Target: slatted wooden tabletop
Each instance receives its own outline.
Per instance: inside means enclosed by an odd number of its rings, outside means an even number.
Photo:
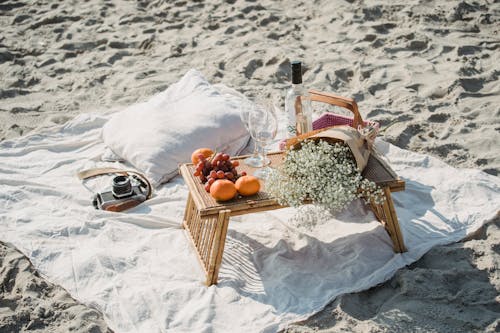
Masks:
[[[281,208],[274,198],[265,192],[265,184],[261,181],[261,191],[255,195],[245,197],[239,196],[231,200],[223,202],[219,202],[212,198],[209,193],[205,191],[203,183],[198,178],[193,175],[195,168],[192,163],[181,165],[180,171],[189,187],[195,203],[199,211],[202,216],[216,213],[222,209],[227,209],[231,210],[231,215],[239,215],[257,211]],[[372,154],[362,175],[373,181],[378,185],[384,187],[389,186],[392,192],[404,190],[404,182],[400,180],[391,168],[379,157],[375,154]],[[284,157],[284,152],[276,152],[268,154],[268,157],[271,161],[270,167],[276,167],[283,163]],[[234,160],[239,160],[240,164],[237,168],[239,173],[244,171],[251,176],[256,169],[247,165],[242,161],[248,156],[239,156],[231,159]]]
[[[404,181],[400,180],[396,173],[392,169],[375,151],[370,156],[367,165],[362,173],[364,177],[374,182],[381,187],[390,187],[391,192],[395,192],[404,190],[405,186]]]

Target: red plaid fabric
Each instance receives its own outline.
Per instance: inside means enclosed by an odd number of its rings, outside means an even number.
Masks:
[[[334,126],[347,125],[352,127],[353,123],[353,118],[328,112],[322,114],[319,118],[313,121],[313,130],[321,129],[322,128]],[[370,124],[375,127],[378,133],[380,126],[378,122],[365,120],[363,122],[363,126]],[[284,150],[286,146],[286,139],[283,139],[279,145],[280,150]]]

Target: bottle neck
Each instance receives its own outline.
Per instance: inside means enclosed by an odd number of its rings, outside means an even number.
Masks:
[[[302,82],[302,69],[301,62],[299,61],[294,61],[291,66],[292,68],[292,84],[301,84]]]

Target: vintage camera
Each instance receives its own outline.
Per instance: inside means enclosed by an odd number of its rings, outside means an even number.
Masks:
[[[148,185],[138,177],[134,175],[130,176],[119,175],[114,177],[112,180],[112,190],[110,191],[96,194],[93,200],[93,204],[95,208],[105,210],[119,212],[133,207],[143,202],[147,199],[147,193]]]

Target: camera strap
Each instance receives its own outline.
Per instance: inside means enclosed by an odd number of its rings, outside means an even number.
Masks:
[[[102,175],[111,174],[118,174],[126,176],[135,175],[142,181],[147,189],[146,200],[150,199],[152,195],[152,187],[150,181],[142,174],[136,171],[132,170],[128,170],[113,168],[107,167],[109,168],[96,168],[84,170],[77,173],[77,177],[81,180],[83,180]],[[130,200],[108,210],[117,211],[122,211],[133,207],[141,203],[143,201],[138,201]]]

